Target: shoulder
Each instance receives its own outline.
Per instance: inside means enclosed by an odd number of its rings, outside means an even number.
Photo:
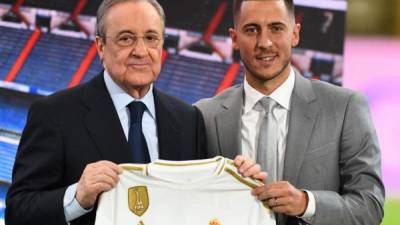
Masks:
[[[368,107],[367,98],[360,92],[343,87],[337,86],[326,82],[315,80],[310,80],[311,85],[316,97],[320,103],[323,108],[329,109],[335,111],[341,109],[347,111],[351,107],[359,108],[363,108]]]
[[[298,73],[296,76],[296,80],[294,92],[296,95],[303,96],[312,96],[314,95],[317,99],[326,103],[341,102],[348,102],[350,99],[355,98],[360,99],[364,98],[362,94],[356,91],[343,87],[332,84],[324,81],[307,79]]]
[[[242,92],[243,88],[243,84],[238,84],[226,89],[214,97],[202,99],[195,103],[193,104],[197,107],[202,111],[208,111],[215,110],[215,106],[216,107],[220,105],[229,98],[233,97],[237,92]]]
[[[82,95],[88,84],[84,84],[77,87],[56,92],[52,94],[39,99],[40,100],[34,102],[35,105],[45,105],[53,107],[61,107],[61,108],[66,105],[76,102]]]
[[[99,79],[95,78],[87,83],[82,84],[73,88],[68,89],[56,92],[48,96],[40,98],[34,102],[30,108],[30,111],[46,112],[50,114],[56,114],[65,115],[74,111],[87,108],[84,100],[84,96],[88,95],[88,93],[96,93],[95,89],[102,89],[95,86],[99,84]],[[107,94],[104,88],[103,93]],[[100,99],[102,96],[99,96]]]
[[[176,113],[181,114],[181,113],[185,114],[189,113],[190,114],[195,114],[197,113],[197,109],[191,105],[173,96],[167,94],[157,89],[154,89],[154,94],[156,106],[157,108],[157,104],[161,104],[165,106],[168,109]]]
[[[318,80],[310,80],[311,83],[314,90],[317,94],[321,95],[321,94],[329,96],[338,97],[342,96],[344,97],[348,97],[352,95],[357,94],[357,92],[353,90],[343,87],[339,86],[326,82]]]

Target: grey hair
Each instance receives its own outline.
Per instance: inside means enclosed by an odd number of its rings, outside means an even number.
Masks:
[[[159,15],[163,23],[163,30],[165,26],[165,15],[164,11],[162,7],[157,1],[158,0],[103,0],[97,11],[96,35],[100,37],[104,37],[106,33],[106,31],[105,18],[108,12],[114,5],[125,2],[131,2],[129,1],[135,2],[139,2],[144,1],[142,2],[147,2],[153,6]]]

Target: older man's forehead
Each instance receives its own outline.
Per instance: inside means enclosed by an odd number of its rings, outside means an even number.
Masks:
[[[120,3],[112,7],[107,14],[105,20],[106,28],[115,31],[112,33],[119,33],[127,31],[134,33],[140,32],[141,33],[158,33],[162,34],[164,29],[164,23],[161,16],[160,16],[155,8],[149,3],[145,1],[140,1],[138,2],[132,1]],[[147,4],[149,5],[143,8],[143,4]],[[124,3],[128,4],[130,5],[121,5]],[[154,10],[149,10],[151,8]]]

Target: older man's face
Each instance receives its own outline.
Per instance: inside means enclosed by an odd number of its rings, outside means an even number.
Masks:
[[[128,91],[136,88],[146,88],[157,79],[161,69],[161,62],[163,38],[163,23],[160,16],[152,5],[146,2],[131,2],[127,1],[113,6],[106,15],[105,20],[106,33],[105,42],[100,38],[97,39],[97,43],[99,54],[105,68],[116,83],[124,89]]]

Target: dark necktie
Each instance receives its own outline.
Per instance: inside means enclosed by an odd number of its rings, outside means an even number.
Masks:
[[[143,114],[146,108],[145,103],[134,101],[127,105],[130,112],[130,124],[128,142],[129,145],[133,154],[133,163],[150,163],[150,158],[148,150],[146,141],[142,131],[142,120]]]

